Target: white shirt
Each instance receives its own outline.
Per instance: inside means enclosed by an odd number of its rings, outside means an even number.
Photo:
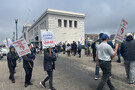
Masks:
[[[98,45],[97,49],[98,59],[105,61],[111,61],[111,56],[115,55],[114,54],[114,52],[111,46],[106,43],[108,42],[102,42],[102,43]]]

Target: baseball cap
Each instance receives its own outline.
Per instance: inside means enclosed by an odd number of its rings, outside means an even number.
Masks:
[[[133,34],[131,33],[127,33],[126,36],[129,37],[127,36],[132,36],[133,38]]]
[[[12,45],[10,45],[10,48],[15,47]]]
[[[106,34],[103,34],[101,38],[104,39],[108,38],[110,37]]]

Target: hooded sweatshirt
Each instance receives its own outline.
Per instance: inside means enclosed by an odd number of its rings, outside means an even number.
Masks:
[[[120,50],[121,54],[125,60],[131,61],[135,61],[135,39],[134,41],[132,36],[128,36],[125,41],[121,44],[121,49]]]

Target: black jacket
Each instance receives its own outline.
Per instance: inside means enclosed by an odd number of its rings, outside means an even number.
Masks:
[[[17,53],[13,53],[9,52],[7,55],[8,68],[9,67],[14,66],[15,68],[16,64],[16,61],[19,57]]]
[[[23,58],[23,67],[26,68],[33,68],[34,63],[33,60],[35,60],[35,56],[33,52],[32,52],[29,54],[25,55],[21,58]]]
[[[46,51],[44,49],[44,70],[47,71],[53,71],[51,70],[55,69],[55,65],[56,57],[55,55],[51,55]]]
[[[124,41],[121,45],[121,49],[120,50],[121,54],[125,60],[134,61],[135,61],[135,40],[132,39],[134,38],[130,38],[130,37],[125,40],[127,41]]]

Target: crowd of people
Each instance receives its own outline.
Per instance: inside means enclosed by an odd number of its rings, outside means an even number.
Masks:
[[[93,61],[96,62],[95,73],[95,80],[96,80],[100,79],[99,74],[100,67],[103,73],[101,81],[97,87],[97,89],[95,90],[102,90],[106,82],[111,90],[115,90],[115,87],[112,85],[111,80],[112,75],[111,70],[112,66],[111,65],[113,59],[117,54],[118,58],[117,62],[120,63],[121,61],[121,55],[124,59],[124,63],[127,76],[127,80],[129,81],[129,84],[134,84],[135,82],[135,56],[134,58],[135,50],[135,40],[133,39],[133,35],[130,33],[126,34],[125,40],[121,43],[117,41],[116,41],[114,45],[109,38],[110,37],[106,34],[102,33],[99,34],[99,39],[92,43],[86,43],[88,44],[83,46],[80,42],[77,42],[73,41],[73,43],[64,43],[62,44],[61,42],[54,47],[52,48],[50,47],[46,49],[44,49],[44,69],[47,73],[48,76],[42,81],[40,83],[44,88],[46,87],[46,83],[49,79],[50,90],[56,90],[53,86],[53,71],[55,68],[55,62],[57,58],[59,53],[67,54],[67,56],[72,56],[70,55],[76,56],[78,53],[79,58],[81,58],[81,54],[82,48],[86,50],[88,50],[88,54],[90,54],[91,47],[92,49]],[[22,57],[23,61],[23,66],[25,73],[25,85],[23,86],[27,87],[29,85],[33,85],[31,81],[33,67],[34,65],[34,61],[36,57],[36,52],[33,48],[31,44],[28,45],[31,51],[32,52]],[[18,54],[16,53],[15,49],[11,44],[9,54],[8,52],[7,56],[8,65],[10,73],[9,79],[13,82],[11,83],[15,83],[14,73],[15,73],[16,62],[19,58]]]

